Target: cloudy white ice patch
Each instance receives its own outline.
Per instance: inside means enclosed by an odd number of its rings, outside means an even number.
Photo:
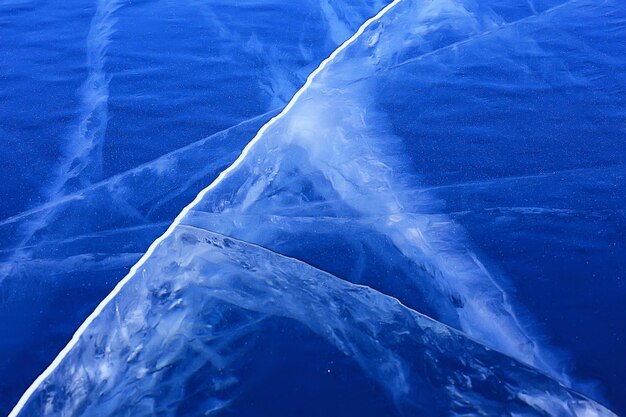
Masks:
[[[404,158],[402,138],[394,136],[388,119],[377,101],[382,87],[373,77],[409,54],[426,53],[434,47],[443,47],[492,29],[503,21],[470,2],[445,2],[436,7],[429,3],[403,2],[364,32],[355,43],[343,50],[320,72],[281,118],[264,130],[239,165],[204,196],[203,200],[184,222],[224,233],[292,255],[347,279],[364,283],[396,296],[409,305],[429,313],[484,343],[562,379],[567,379],[521,323],[513,303],[499,281],[504,277],[494,277],[467,241],[463,232],[448,216],[438,213],[439,201],[428,192],[419,192],[419,167],[414,167]],[[319,219],[336,218],[335,228],[319,233],[319,225],[300,221],[306,218]],[[404,100],[411,100],[411,91],[396,93]],[[375,270],[363,265],[377,265]]]

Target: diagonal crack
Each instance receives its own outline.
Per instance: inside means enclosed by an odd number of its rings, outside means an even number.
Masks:
[[[102,301],[90,315],[81,325],[68,343],[61,351],[53,361],[36,379],[24,393],[7,417],[16,417],[21,411],[38,388],[46,379],[60,364],[78,342],[83,334],[93,321],[115,297],[145,263],[160,244],[174,232],[188,212],[201,201],[205,195],[225,178],[243,162],[250,150],[261,138],[268,129],[288,113],[305,91],[309,89],[313,81],[322,70],[337,57],[339,53],[357,40],[369,26],[380,19],[389,11],[403,0],[393,0],[375,15],[363,23],[352,37],[347,40],[331,53],[308,77],[304,85],[296,93],[282,111],[263,126],[248,144],[234,163],[221,173],[210,185],[200,192],[194,200],[183,209],[163,235],[156,239],[150,246],[146,252],[131,269],[128,273]]]
[[[531,20],[540,18],[562,8],[578,1],[579,0],[568,0],[560,4],[547,9],[539,13],[530,15],[520,19],[500,25],[496,28],[473,35],[467,38],[419,55],[394,65],[384,70],[391,70],[399,68],[447,50],[454,49],[484,38],[499,32],[502,30],[519,25]]]
[[[152,166],[156,165],[160,162],[174,156],[190,151],[206,142],[228,133],[242,126],[262,119],[269,116],[277,113],[280,109],[276,108],[264,113],[254,116],[239,123],[222,130],[214,133],[204,138],[165,154],[157,158],[139,165],[128,170],[105,179],[67,195],[54,199],[34,208],[27,210],[4,219],[0,221],[0,227],[17,222],[23,219],[43,211],[50,210],[62,204],[74,201],[79,201],[83,199],[83,194],[119,181],[128,176],[132,175]]]

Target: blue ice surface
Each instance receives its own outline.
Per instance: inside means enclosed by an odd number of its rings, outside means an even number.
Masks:
[[[10,179],[1,183],[0,228],[0,414],[8,411],[27,387],[63,347],[79,325],[196,193],[234,160],[257,130],[284,105],[314,67],[383,3],[369,0],[357,6],[342,2],[298,2],[279,1],[232,6],[231,2],[177,1],[138,2],[84,1],[13,1],[0,4],[1,33],[0,144],[2,177]]]
[[[626,9],[620,2],[562,1],[521,2],[459,1],[416,2],[404,0],[334,60],[283,119],[266,132],[237,169],[208,194],[182,223],[238,238],[306,262],[339,278],[375,288],[487,345],[528,364],[623,413],[624,343],[625,202],[625,105]],[[3,99],[0,128],[4,175],[12,180],[2,184],[3,204],[0,326],[2,345],[2,405],[7,411],[67,341],[76,328],[193,196],[233,161],[263,123],[279,111],[314,67],[383,4],[370,4],[357,11],[350,5],[311,2],[305,9],[275,2],[239,5],[195,2],[122,3],[107,1],[83,5],[7,2],[0,6],[7,42],[0,47]],[[345,378],[375,380],[383,386],[394,378],[361,376],[353,363]],[[389,411],[389,393],[372,387],[372,401]],[[303,344],[328,349],[284,322],[278,327],[299,335]],[[95,359],[76,350],[66,359],[90,367]],[[280,371],[262,370],[245,378],[278,378]],[[293,364],[306,347],[288,345]],[[326,391],[320,395],[332,404],[341,402]],[[346,399],[346,411],[357,413],[358,407]],[[500,365],[502,356],[494,354],[487,359]],[[71,372],[57,378],[79,381]],[[164,275],[164,288],[177,280]],[[58,19],[75,23],[59,27]],[[148,390],[168,390],[156,384]]]

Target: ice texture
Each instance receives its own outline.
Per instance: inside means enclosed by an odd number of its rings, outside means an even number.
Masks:
[[[335,415],[339,412],[362,415],[435,416],[465,415],[532,416],[613,416],[605,408],[569,390],[536,370],[474,342],[458,332],[404,307],[397,300],[362,286],[354,285],[296,260],[244,242],[190,226],[180,226],[163,240],[145,263],[87,327],[71,351],[36,390],[17,416],[91,416],[294,415]]]
[[[73,332],[194,196],[232,162],[257,130],[283,107],[314,67],[367,18],[383,6],[380,0],[359,2],[273,1],[232,5],[230,1],[151,2],[145,3],[99,0],[87,6],[79,0],[39,4],[0,4],[0,18],[3,22],[2,71],[9,94],[3,95],[0,122],[1,174],[10,180],[0,184],[0,354],[7,360],[0,361],[0,415],[8,412],[28,384],[46,367],[71,336]],[[38,29],[20,27],[31,20]],[[1,129],[17,123],[22,129]],[[267,7],[263,20],[255,17]],[[49,25],[49,21],[63,21],[64,25]],[[59,83],[70,91],[59,93]],[[27,83],[15,82],[26,77]]]
[[[541,263],[534,258],[513,253],[510,259],[494,259],[498,250],[478,245],[488,239],[510,246],[532,218],[555,228],[556,239],[570,232],[562,223],[578,225],[577,232],[615,230],[615,237],[571,243],[585,261],[593,251],[618,254],[622,246],[625,160],[622,114],[605,110],[609,103],[622,103],[624,57],[592,42],[607,31],[622,40],[624,12],[617,1],[555,1],[514,3],[459,1],[422,2],[396,0],[318,68],[279,116],[253,133],[280,109],[272,110],[159,159],[48,205],[60,216],[93,218],[95,231],[80,235],[60,231],[58,241],[45,236],[26,248],[46,254],[62,242],[61,263],[34,257],[19,264],[35,277],[49,269],[63,273],[107,271],[103,276],[113,280],[112,266],[126,267],[141,256],[142,247],[165,228],[182,199],[177,186],[187,195],[213,179],[254,136],[236,162],[225,171],[179,217],[83,326],[69,345],[26,394],[14,414],[88,415],[199,414],[248,415],[263,409],[269,414],[294,415],[304,403],[313,415],[338,413],[333,404],[367,415],[612,415],[607,409],[569,389],[573,387],[601,399],[566,368],[568,359],[540,335],[534,300],[515,293],[516,287],[543,285],[540,274],[522,274],[510,264]],[[352,32],[337,23],[345,12],[320,2],[334,42]],[[34,212],[15,216],[0,224],[11,235]],[[265,85],[264,91],[277,92],[272,106],[289,96],[281,86]],[[540,242],[546,235],[529,228],[529,241]],[[321,386],[323,402],[311,397],[310,386]],[[590,136],[603,133],[588,153]],[[596,105],[585,107],[583,102],[592,95]],[[103,250],[85,251],[83,245],[93,245]],[[263,50],[251,37],[251,50]],[[581,117],[562,125],[573,113]],[[568,293],[569,301],[586,297]],[[612,238],[617,249],[606,248]],[[584,29],[572,22],[585,20]]]
[[[520,320],[502,284],[485,266],[453,219],[440,211],[437,197],[420,186],[419,171],[403,153],[406,144],[394,133],[391,119],[381,101],[411,102],[411,83],[389,95],[386,85],[394,75],[394,68],[436,50],[444,49],[507,24],[491,13],[490,4],[460,1],[436,2],[402,1],[365,30],[352,44],[340,52],[313,80],[284,113],[258,135],[234,169],[207,191],[182,223],[198,226],[263,246],[304,260],[308,263],[345,279],[364,284],[395,296],[407,305],[461,330],[478,341],[538,368],[566,382],[568,378],[542,349]],[[417,109],[409,105],[403,118],[409,118]]]
[[[599,299],[611,299],[616,315],[619,304],[609,288],[618,288],[623,271],[624,219],[626,156],[623,133],[623,112],[605,110],[619,101],[623,109],[623,75],[600,77],[626,65],[613,51],[584,48],[570,55],[556,39],[596,39],[609,24],[624,39],[624,10],[617,3],[561,2],[543,5],[512,22],[494,13],[498,6],[489,2],[402,2],[393,8],[332,61],[281,118],[266,129],[233,170],[205,193],[182,222],[219,232],[298,258],[341,278],[389,293],[406,305],[462,331],[482,343],[536,367],[567,384],[600,396],[588,383],[570,375],[568,356],[545,339],[536,312],[547,322],[563,315],[527,307],[540,298],[531,288],[570,276],[557,271],[547,278],[535,269],[526,274],[510,267],[509,262],[534,266],[541,255],[527,256],[533,245],[548,239],[546,258],[557,240],[569,243],[572,257],[611,259],[606,272],[613,282]],[[566,292],[569,302],[586,305],[588,289],[575,293],[564,288],[545,295],[546,303]],[[497,257],[499,248],[510,246],[514,252],[496,262],[474,243],[498,241],[489,254]],[[550,126],[555,115],[579,127]],[[589,149],[596,127],[601,125],[603,136]],[[528,246],[514,246],[521,233],[528,233]],[[583,105],[592,90],[598,108]],[[558,109],[541,118],[542,106]],[[529,292],[522,300],[516,296],[517,287]],[[570,239],[575,228],[585,239]],[[585,30],[571,22],[586,20]],[[458,125],[447,127],[448,120],[458,121]],[[590,242],[592,232],[602,237]],[[477,123],[485,128],[473,133]],[[539,233],[535,221],[545,227]]]

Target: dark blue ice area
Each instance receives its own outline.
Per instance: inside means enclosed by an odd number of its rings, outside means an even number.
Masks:
[[[0,217],[5,218],[41,203],[45,200],[45,185],[56,161],[60,158],[63,141],[69,126],[77,116],[80,104],[76,92],[84,81],[86,69],[85,54],[85,39],[95,7],[93,3],[70,1],[61,3],[54,1],[31,2],[27,1],[4,2],[0,4],[0,37],[2,41],[0,52],[0,149],[2,155],[0,174],[3,179],[0,191]]]
[[[601,375],[606,396],[622,410],[626,409],[621,383],[626,375],[626,362],[619,358],[626,349],[624,302],[626,298],[626,32],[626,9],[615,3],[566,2],[563,6],[453,47],[439,50],[389,72],[384,79],[394,131],[403,138],[421,182],[445,202],[445,210],[465,229],[482,253],[511,280],[517,298],[537,320],[538,329],[569,354],[573,373],[592,380]],[[401,102],[390,92],[411,87],[415,91],[414,100]]]

